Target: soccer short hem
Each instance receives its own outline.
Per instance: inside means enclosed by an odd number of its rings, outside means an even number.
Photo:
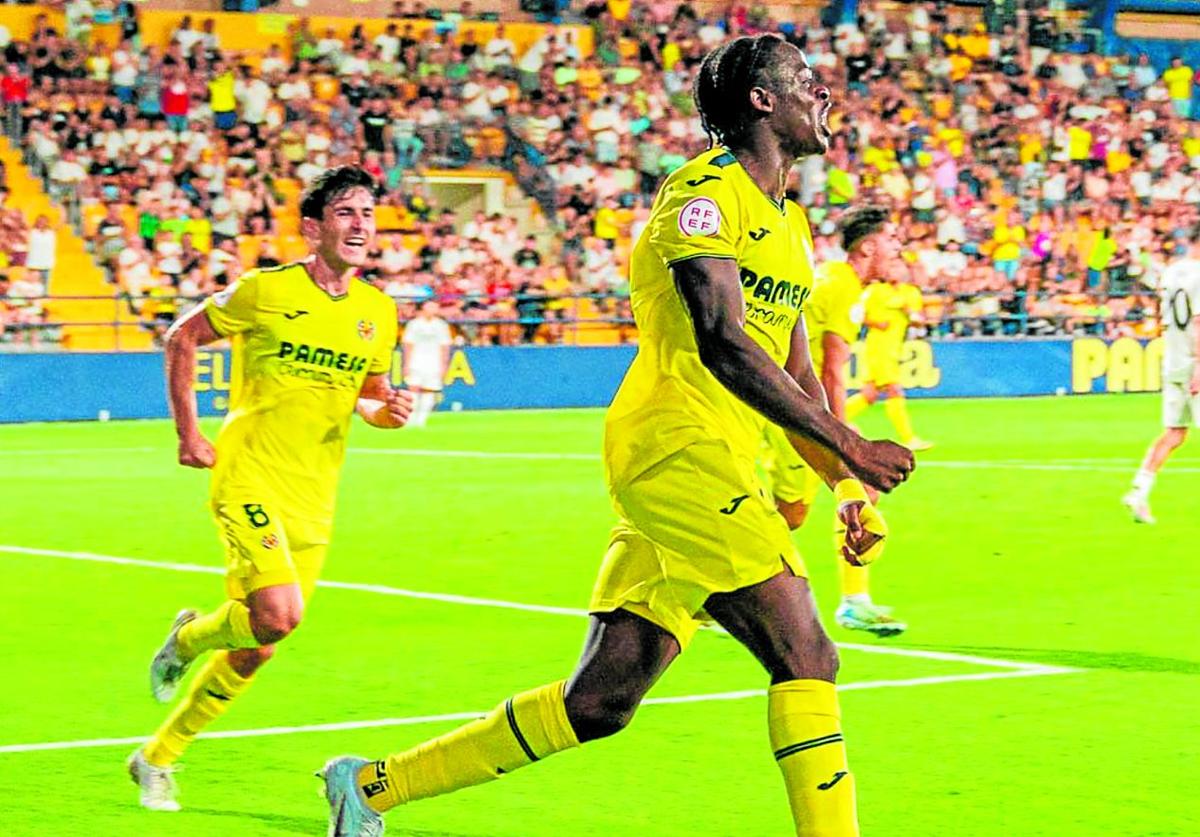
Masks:
[[[309,522],[289,519],[270,504],[224,502],[213,505],[214,516],[225,547],[226,566],[225,583],[228,596],[236,600],[245,600],[250,593],[273,586],[298,584],[306,601],[310,597],[322,569],[327,549],[328,527],[315,526]]]
[[[1186,428],[1192,426],[1200,427],[1200,395],[1193,396],[1189,391],[1189,382],[1164,382],[1162,386],[1162,423],[1165,428],[1173,429]]]
[[[705,441],[688,445],[614,492],[614,501],[622,520],[614,529],[588,606],[591,611],[631,610],[671,632],[685,648],[703,618],[702,610],[711,594],[731,592],[752,586],[788,570],[800,577],[808,576],[786,524],[762,486],[751,460],[738,457],[721,441]]]

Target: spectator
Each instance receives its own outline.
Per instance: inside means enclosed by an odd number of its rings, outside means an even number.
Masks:
[[[41,293],[45,293],[55,266],[57,251],[57,236],[55,231],[50,225],[50,218],[45,215],[39,215],[28,235],[25,263],[26,268],[37,276],[41,285]]]

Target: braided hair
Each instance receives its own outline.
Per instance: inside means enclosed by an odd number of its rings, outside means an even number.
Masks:
[[[748,131],[755,120],[759,118],[759,112],[750,105],[747,94],[754,86],[771,87],[777,82],[774,58],[780,46],[788,42],[778,35],[770,33],[756,36],[743,36],[728,42],[709,52],[703,60],[693,86],[693,97],[704,128],[710,137],[710,144],[735,145]]]

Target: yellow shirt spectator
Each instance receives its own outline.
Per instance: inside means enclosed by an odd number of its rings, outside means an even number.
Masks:
[[[1010,261],[1020,259],[1020,246],[1026,239],[1026,230],[1020,226],[1009,227],[1006,223],[997,226],[993,234],[994,247],[992,253],[993,261]]]
[[[1189,100],[1192,96],[1192,87],[1194,76],[1194,72],[1191,67],[1181,64],[1180,66],[1168,68],[1163,74],[1162,78],[1167,88],[1170,98],[1180,100]]]
[[[594,233],[596,237],[609,241],[615,241],[619,234],[619,228],[616,210],[610,207],[604,206],[597,210],[594,221]]]
[[[1068,130],[1068,156],[1073,161],[1079,161],[1088,159],[1091,149],[1093,137],[1090,131],[1085,128],[1075,125],[1071,125]]]
[[[949,56],[950,70],[950,79],[956,82],[965,79],[970,72],[974,63],[971,58],[961,53],[956,53]]]
[[[632,0],[608,0],[607,5],[608,11],[616,21],[624,21],[628,18],[632,4]]]
[[[210,98],[209,102],[211,109],[215,113],[228,113],[236,110],[236,101],[234,93],[235,79],[232,71],[227,71],[208,81],[208,86]]]
[[[962,156],[964,150],[965,138],[965,134],[960,128],[948,127],[940,128],[935,137],[947,150],[953,156],[957,158]]]
[[[1039,160],[1044,152],[1044,145],[1039,134],[1022,134],[1019,155],[1020,163],[1025,164]]]
[[[661,56],[662,64],[665,71],[671,70],[682,59],[682,51],[680,46],[677,42],[670,41],[665,44],[662,49]]]

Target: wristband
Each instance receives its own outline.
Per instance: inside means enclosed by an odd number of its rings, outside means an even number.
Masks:
[[[836,483],[833,489],[834,497],[839,510],[847,504],[858,502],[869,503],[869,499],[862,483],[858,479],[846,478]]]

